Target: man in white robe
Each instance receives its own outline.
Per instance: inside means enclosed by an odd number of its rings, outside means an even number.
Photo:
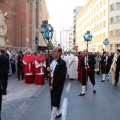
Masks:
[[[74,53],[74,54],[76,65],[76,79],[78,76],[78,71],[77,73],[78,65],[78,59],[77,52]]]
[[[65,52],[63,52],[61,56],[62,59],[66,62],[67,70],[67,76],[65,77],[69,76],[69,54],[68,54]]]
[[[71,80],[75,80],[76,76],[76,63],[75,59],[74,52],[71,52],[69,58],[69,79]]]

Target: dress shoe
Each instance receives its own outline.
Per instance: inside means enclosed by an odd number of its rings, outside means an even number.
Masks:
[[[56,116],[56,119],[62,116],[62,113],[60,113],[60,114]]]
[[[96,94],[96,90],[93,90],[93,93]]]
[[[116,82],[114,86],[117,86],[117,84]]]
[[[105,80],[101,80],[101,82],[105,82]]]
[[[7,93],[6,92],[2,92],[2,95],[7,95]]]
[[[69,80],[76,80],[73,78],[69,78]]]
[[[77,96],[85,96],[85,93],[82,94],[81,92],[80,95]]]

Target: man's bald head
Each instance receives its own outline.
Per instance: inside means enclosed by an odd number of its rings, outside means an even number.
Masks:
[[[61,56],[62,52],[62,48],[58,46],[57,46],[55,47],[54,48],[52,54],[55,59],[56,59]]]

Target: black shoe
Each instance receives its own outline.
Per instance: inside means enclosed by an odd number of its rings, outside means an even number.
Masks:
[[[93,90],[93,93],[96,94],[96,90]]]
[[[117,86],[117,84],[116,82],[114,86]]]
[[[105,82],[105,80],[100,81],[103,82]]]
[[[7,92],[4,91],[3,93],[2,91],[2,95],[7,95]]]
[[[109,79],[106,80],[109,81]]]
[[[62,113],[60,113],[57,117],[56,115],[56,119],[62,116]]]
[[[80,95],[77,96],[85,96],[85,93],[82,94],[81,92]]]
[[[69,80],[76,80],[73,78],[69,78]]]

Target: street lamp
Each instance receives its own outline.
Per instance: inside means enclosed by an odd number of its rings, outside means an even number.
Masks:
[[[86,47],[87,54],[88,56],[88,45],[91,41],[92,39],[92,35],[89,30],[88,32],[87,30],[87,34],[86,32],[84,36],[83,35],[84,39],[84,40],[86,43],[87,49]],[[87,89],[87,68],[86,70],[86,91]],[[86,63],[86,67],[89,67],[87,65]]]
[[[103,44],[105,45],[105,49],[107,52],[107,46],[109,43],[108,39],[105,39],[103,42]]]
[[[84,38],[84,40],[87,44],[87,52],[88,50],[88,45],[91,41],[92,39],[92,35],[89,30],[88,32],[87,30],[87,33],[85,33]]]
[[[49,23],[48,25],[48,20],[44,20],[43,22],[42,20],[41,31],[42,35],[44,39],[47,44],[48,52],[48,67],[50,67],[50,55],[49,48],[50,50],[50,45],[53,35],[53,28]],[[50,71],[49,74],[49,86],[51,86],[51,82]],[[50,97],[51,95],[51,90],[50,92]],[[52,104],[51,103],[51,105],[52,105]]]

